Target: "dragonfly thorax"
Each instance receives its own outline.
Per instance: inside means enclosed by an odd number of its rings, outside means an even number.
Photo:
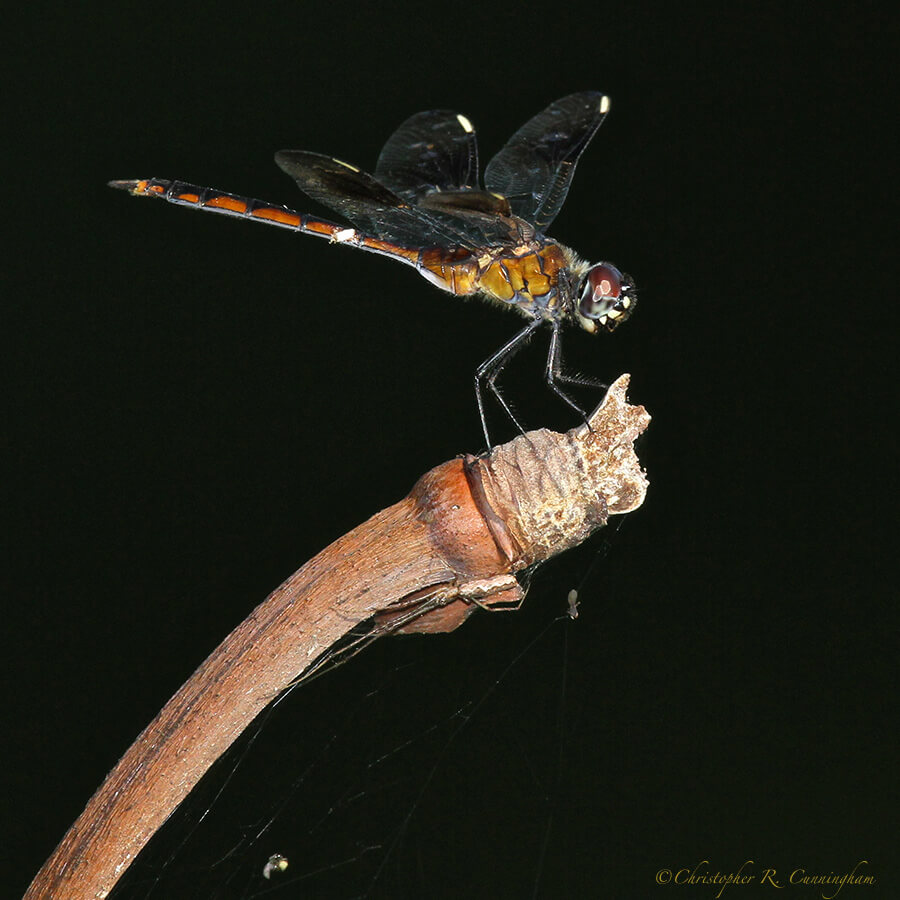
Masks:
[[[480,260],[477,288],[490,299],[512,305],[525,315],[545,319],[569,318],[574,308],[571,286],[573,281],[570,269],[572,257],[566,249],[553,242],[524,247]]]

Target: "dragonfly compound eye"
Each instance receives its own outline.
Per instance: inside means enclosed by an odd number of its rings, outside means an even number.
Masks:
[[[614,266],[608,263],[599,263],[589,270],[583,281],[577,312],[585,319],[595,321],[610,331],[629,316],[635,303],[632,281]]]

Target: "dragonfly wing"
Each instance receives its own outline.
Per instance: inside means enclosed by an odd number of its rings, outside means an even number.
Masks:
[[[286,150],[277,152],[275,159],[280,168],[293,178],[302,191],[314,200],[343,216],[361,230],[405,247],[430,247],[475,249],[471,239],[464,231],[456,226],[452,217],[419,209],[370,175],[347,163],[322,155],[305,151]]]
[[[484,177],[487,190],[506,196],[515,215],[533,224],[540,231],[544,231],[554,219],[566,198],[578,159],[606,116],[609,106],[609,98],[598,92],[585,92],[571,95],[556,101],[520,128],[487,166]]]
[[[391,136],[382,150],[375,171],[375,179],[412,203],[420,196],[428,191],[459,190],[478,187],[478,155],[475,131],[468,119],[452,111],[434,110],[416,114],[405,121]]]
[[[514,245],[520,236],[509,220],[511,209],[506,199],[480,190],[477,141],[474,128],[467,118],[453,111],[434,110],[416,114],[405,121],[388,140],[381,152],[375,172],[376,179],[435,220],[451,223],[455,233],[463,236],[470,246],[481,248]]]

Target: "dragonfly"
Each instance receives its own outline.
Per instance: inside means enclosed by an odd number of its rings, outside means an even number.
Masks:
[[[565,389],[569,385],[606,387],[598,381],[563,371],[560,331],[571,323],[590,333],[613,330],[632,314],[637,301],[634,281],[610,262],[588,263],[572,249],[545,235],[566,199],[577,162],[609,112],[610,97],[598,92],[579,92],[557,100],[522,126],[486,165],[481,184],[476,132],[467,116],[448,110],[430,110],[413,115],[396,129],[380,152],[373,175],[337,158],[302,150],[281,150],[274,160],[308,197],[347,220],[340,224],[278,205],[180,181],[156,178],[112,181],[109,185],[139,196],[270,225],[385,256],[415,268],[429,283],[458,296],[476,295],[521,313],[528,323],[476,369],[474,381],[477,407],[488,450],[492,447],[485,408],[486,388],[521,432],[525,431],[498,387],[497,379],[509,361],[545,322],[551,330],[544,380],[551,390],[586,421],[586,415]]]

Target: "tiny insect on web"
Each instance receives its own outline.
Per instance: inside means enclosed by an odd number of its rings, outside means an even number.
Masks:
[[[289,864],[289,860],[281,854],[275,853],[270,856],[263,869],[262,876],[267,880],[272,878],[273,874],[285,872],[288,868]]]
[[[269,811],[243,817],[243,836],[215,862],[206,864],[204,873],[195,875],[206,883],[221,885],[221,890],[235,882],[222,896],[246,897],[257,896],[251,885],[241,890],[241,882],[247,882],[249,865],[259,878],[259,869],[252,866],[256,848],[277,842],[294,864],[290,872],[267,865],[268,879],[277,879],[284,885],[298,886],[300,882],[312,886],[333,877],[336,868],[348,868],[345,879],[372,879],[371,886],[384,880],[388,863],[404,853],[401,849],[407,839],[407,829],[431,790],[441,791],[441,781],[434,781],[438,768],[443,766],[463,729],[472,721],[476,721],[478,711],[507,677],[549,633],[567,620],[566,615],[555,615],[550,622],[541,622],[538,634],[532,636],[499,675],[493,675],[490,686],[478,688],[479,700],[455,701],[449,720],[442,713],[422,731],[403,739],[396,748],[378,752],[360,767],[361,772],[371,772],[357,786],[349,789],[349,795],[338,797],[329,802],[325,817],[334,819],[326,831],[317,835],[315,831],[320,813],[305,819],[305,828],[312,829],[308,835],[296,834],[292,843],[284,844],[284,829],[301,808],[306,810],[308,801],[300,801],[308,792],[311,769],[303,762],[298,773],[294,756],[290,769],[273,771],[274,780],[269,795],[284,778],[286,782],[271,799],[259,798],[263,805],[269,805]],[[403,751],[408,743],[420,743],[431,729],[437,729],[435,737],[439,742],[427,773],[408,771],[408,777],[419,784],[414,796],[406,799],[399,792],[395,802],[408,806],[400,824],[388,825],[392,834],[385,839],[377,832],[366,835],[355,850],[348,846],[361,837],[358,831],[343,832],[354,809],[369,809],[383,789],[376,787],[380,780],[389,779],[390,766],[383,772],[381,757]],[[269,728],[270,714],[301,686],[334,669],[376,639],[414,621],[414,617],[424,615],[442,601],[435,596],[414,609],[406,610],[403,617],[391,620],[390,624],[369,622],[365,629],[361,628],[340,647],[336,647],[315,664],[309,676],[297,680],[274,702],[260,721],[249,742],[227,766],[231,771],[211,801],[203,802],[195,827],[204,821],[226,791],[233,794],[232,777],[248,763],[250,747],[261,747],[257,740]],[[156,892],[171,890],[187,876],[186,866],[204,865],[202,855],[185,846],[194,828],[158,872]],[[333,767],[346,753],[342,748],[347,742],[348,723],[344,723],[331,737],[323,736],[325,747],[313,752],[317,772],[321,773]],[[235,803],[230,799],[223,810],[216,813],[216,824],[205,826],[206,837],[200,838],[200,847],[227,834],[227,809]],[[373,694],[379,694],[384,689],[376,684],[359,697],[361,706],[348,726],[351,732],[361,727],[359,716]],[[316,849],[329,833],[343,834],[341,842],[330,848],[326,857],[316,856]],[[527,571],[526,585],[534,587],[533,576],[538,575],[543,567]],[[339,734],[343,734],[334,754],[329,750]],[[396,680],[400,685],[408,681],[408,676],[398,673]],[[253,782],[253,775],[242,774],[242,782]],[[419,759],[424,751],[418,751],[409,760]],[[260,765],[255,761],[251,764],[250,773]],[[545,580],[541,593],[546,593],[549,585]],[[560,572],[552,580],[558,584]],[[483,710],[481,718],[491,715]],[[380,701],[376,708],[380,709],[385,701]],[[294,707],[292,717],[300,713]],[[376,766],[379,772],[372,782]],[[302,731],[305,737],[308,732],[305,726]],[[266,738],[267,745],[274,738]]]
[[[570,375],[562,368],[561,329],[571,323],[590,333],[613,330],[633,313],[637,300],[634,281],[610,262],[589,263],[545,233],[565,202],[578,160],[610,110],[609,97],[597,92],[581,92],[557,100],[521,127],[488,163],[480,179],[476,133],[469,118],[449,110],[431,110],[411,116],[391,135],[380,154],[373,176],[342,160],[306,151],[286,150],[276,153],[276,162],[307,196],[346,219],[351,225],[335,223],[277,205],[183,182],[155,178],[112,181],[110,185],[140,196],[162,199],[174,204],[272,225],[385,256],[415,268],[431,285],[460,296],[477,295],[522,314],[529,323],[476,369],[474,382],[478,412],[488,450],[492,447],[483,398],[487,389],[521,433],[525,431],[496,384],[505,366],[545,322],[552,331],[543,379],[554,394],[586,421],[585,411],[571,398],[565,386],[606,387],[600,380]]]

